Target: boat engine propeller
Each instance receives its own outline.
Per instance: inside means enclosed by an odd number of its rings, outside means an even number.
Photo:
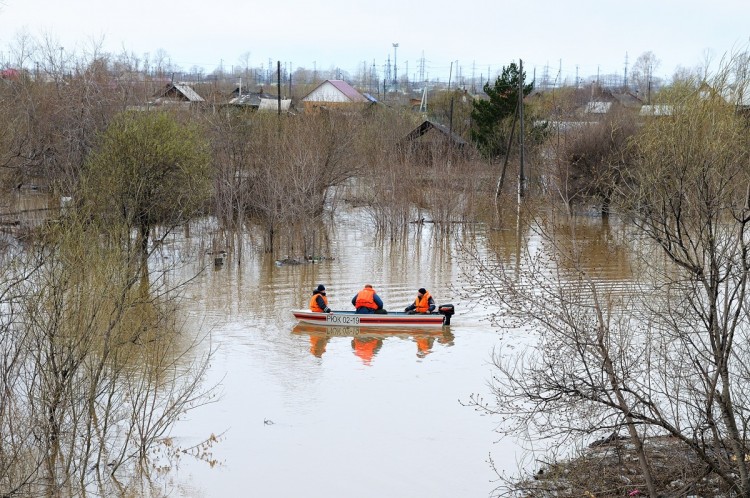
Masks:
[[[454,314],[454,304],[443,304],[438,307],[438,312],[444,316],[443,321],[443,325],[450,325],[451,316]]]

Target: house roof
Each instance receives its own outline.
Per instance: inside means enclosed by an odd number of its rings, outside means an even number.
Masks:
[[[671,105],[661,104],[654,105],[643,105],[640,109],[639,114],[642,116],[668,116],[673,114],[673,108]]]
[[[231,99],[227,104],[229,105],[241,107],[248,107],[263,111],[271,110],[272,111],[277,111],[279,106],[279,101],[278,97],[260,92],[258,93],[248,93]],[[282,98],[280,102],[281,110],[288,112],[291,108],[291,104],[292,100],[287,98]]]
[[[354,102],[362,102],[369,101],[355,89],[343,80],[328,80],[332,85]]]
[[[594,114],[606,114],[610,110],[612,106],[612,102],[593,101],[587,103],[584,110],[585,113]]]
[[[20,77],[20,71],[16,69],[12,68],[8,68],[6,69],[0,70],[0,78],[3,79],[16,79]]]
[[[630,92],[614,92],[608,89],[603,89],[595,95],[592,90],[591,100],[583,107],[583,112],[589,114],[605,114],[611,111],[614,104],[616,104],[625,108],[639,109],[643,104],[642,100],[637,96]]]
[[[228,103],[234,105],[245,106],[258,107],[260,104],[262,99],[273,99],[275,96],[261,92],[256,93],[246,93],[242,94],[230,99]]]
[[[465,140],[455,133],[451,132],[448,127],[428,120],[425,120],[416,128],[409,133],[404,139],[408,141],[414,140],[422,136],[433,129],[441,133],[447,137],[453,142],[459,146],[463,146],[467,144]]]
[[[625,107],[636,108],[640,108],[641,105],[643,105],[643,101],[637,96],[629,92],[623,93],[612,93],[612,95],[617,101],[621,105]]]
[[[183,83],[170,83],[156,96],[157,98],[170,97],[176,96],[182,100],[190,102],[202,102],[205,100],[188,85]]]
[[[362,102],[369,102],[371,101],[361,94],[349,84],[342,80],[326,80],[319,85],[305,96],[301,101],[328,101],[326,100],[319,100],[320,96],[325,99],[324,95],[328,90],[332,90],[345,98],[347,101],[355,103]]]

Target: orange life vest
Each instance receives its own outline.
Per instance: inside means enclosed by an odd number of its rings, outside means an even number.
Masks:
[[[326,307],[328,306],[327,296],[321,294],[315,293],[312,297],[309,304],[309,307],[312,312],[324,312],[324,309],[322,309],[318,306],[317,299],[318,296],[322,297]]]
[[[355,308],[365,307],[374,310],[378,309],[378,307],[374,300],[375,290],[372,288],[365,288],[357,294],[357,297],[355,303]]]
[[[427,313],[429,310],[429,305],[430,295],[427,291],[421,298],[418,294],[415,300],[415,307],[416,305],[415,311],[418,313]]]

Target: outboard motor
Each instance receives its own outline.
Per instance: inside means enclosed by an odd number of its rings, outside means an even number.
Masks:
[[[451,316],[454,314],[454,306],[451,304],[443,304],[438,307],[438,312],[444,316],[443,321],[443,325],[450,325]]]

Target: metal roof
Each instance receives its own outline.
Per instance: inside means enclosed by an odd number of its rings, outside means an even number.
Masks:
[[[332,85],[354,102],[367,102],[368,100],[361,94],[349,84],[342,80],[328,80]]]
[[[638,113],[642,116],[669,116],[673,114],[673,108],[671,105],[661,104],[654,105],[643,105]]]
[[[175,89],[179,90],[189,101],[194,102],[202,102],[205,100],[201,96],[196,93],[191,87],[185,84],[179,83],[174,85]]]
[[[584,112],[586,113],[599,114],[605,114],[609,111],[612,106],[612,102],[607,102],[595,101],[593,102],[587,102]]]
[[[176,94],[182,96],[186,101],[193,102],[202,102],[205,100],[188,85],[183,83],[169,83],[165,88],[157,97],[165,97]]]
[[[310,96],[317,93],[322,87],[331,86],[338,92],[351,102],[370,102],[370,100],[365,97],[350,85],[342,80],[326,80],[319,85],[301,100],[308,101]]]

